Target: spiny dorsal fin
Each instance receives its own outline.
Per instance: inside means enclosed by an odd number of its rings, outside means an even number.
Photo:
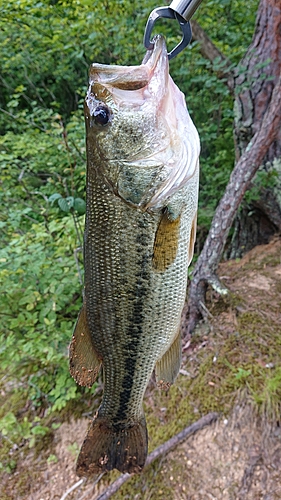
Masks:
[[[95,381],[101,366],[101,359],[99,359],[94,349],[87,321],[85,305],[83,306],[79,314],[70,346],[69,350],[70,364],[70,372],[72,376],[79,385],[84,386],[91,387]]]
[[[180,223],[180,216],[174,220],[170,219],[168,211],[165,211],[162,216],[155,236],[153,256],[153,266],[156,271],[163,272],[172,264],[176,257],[178,246]]]
[[[181,335],[180,329],[172,344],[163,356],[160,361],[157,362],[155,368],[156,381],[159,388],[167,390],[172,383],[173,384],[177,376],[180,369],[182,352]]]
[[[197,211],[196,213],[193,220],[190,235],[189,244],[188,263],[188,267],[193,257],[194,251],[195,242],[196,238],[197,218]]]

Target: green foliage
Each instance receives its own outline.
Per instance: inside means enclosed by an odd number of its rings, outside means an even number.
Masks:
[[[88,67],[92,61],[108,64],[139,64],[144,54],[142,39],[148,13],[158,5],[152,0],[142,3],[127,0],[91,2],[87,0],[66,0],[34,2],[30,0],[0,0],[1,9],[0,28],[1,61],[0,80],[0,162],[1,166],[0,213],[0,286],[1,302],[0,361],[2,380],[6,395],[18,393],[32,406],[33,415],[23,416],[16,408],[3,405],[0,414],[1,433],[13,442],[23,438],[31,445],[48,430],[43,421],[34,419],[34,413],[60,411],[70,402],[80,398],[82,393],[68,373],[67,348],[82,300],[81,256],[83,215],[85,211],[85,139],[82,104],[86,90]],[[187,97],[188,107],[201,136],[201,189],[199,213],[199,230],[204,233],[208,230],[214,210],[223,192],[234,163],[232,129],[233,103],[226,86],[215,74],[220,64],[217,60],[213,65],[203,58],[196,42],[170,63],[172,77]],[[249,0],[246,5],[239,0],[210,0],[202,3],[197,18],[210,37],[234,65],[238,63],[251,39],[258,0]],[[158,20],[156,30],[166,35],[169,47],[175,46],[180,36],[178,24],[170,20]],[[6,470],[13,471],[14,464],[6,462]],[[242,372],[237,377],[247,377]]]
[[[9,436],[9,440],[17,439],[20,434],[22,439],[29,441],[29,447],[33,447],[35,443],[36,436],[44,436],[50,432],[50,428],[40,425],[40,417],[35,417],[34,421],[30,422],[27,417],[24,417],[23,421],[20,423],[16,417],[13,412],[8,412],[0,421],[0,430],[3,436]]]
[[[277,170],[273,165],[269,165],[266,170],[259,170],[255,176],[255,181],[252,187],[245,194],[244,200],[250,204],[250,203],[259,199],[261,190],[264,188],[274,188],[278,182],[279,174]]]
[[[58,461],[58,459],[56,455],[52,454],[50,454],[47,460],[48,465],[49,464],[53,463],[57,463]]]
[[[239,367],[236,374],[235,375],[236,380],[243,380],[250,376],[251,374],[251,370],[246,370],[240,367]]]
[[[30,0],[12,1],[6,3],[2,1],[0,40],[3,60],[0,81],[2,100],[2,129],[17,132],[18,127],[35,124],[45,131],[47,119],[59,112],[67,122],[73,112],[77,109],[86,89],[88,68],[92,60],[107,64],[139,64],[144,52],[142,42],[143,32],[148,14],[157,5],[151,0],[142,5],[127,0],[94,2],[80,0],[35,3]],[[233,111],[232,99],[224,82],[218,79],[215,72],[222,64],[217,60],[212,64],[201,56],[197,41],[171,62],[171,72],[176,82],[187,96],[188,105],[200,133],[202,146],[201,161],[201,191],[199,217],[199,228],[207,229],[217,204],[222,195],[234,162],[234,153],[232,131]],[[212,0],[202,4],[196,15],[202,26],[221,51],[229,58],[234,67],[239,62],[252,36],[258,0],[250,0],[245,7],[240,0]],[[154,31],[161,31],[166,35],[169,47],[173,47],[180,38],[177,23],[167,20],[158,20]],[[60,206],[66,210],[66,204],[61,199]],[[61,133],[58,125],[57,134]]]
[[[3,471],[7,473],[11,473],[15,471],[17,464],[17,462],[13,459],[7,460],[4,462],[6,463],[0,462],[0,471]]]
[[[85,214],[86,208],[86,204],[84,200],[80,198],[75,198],[72,196],[64,198],[59,193],[55,193],[49,197],[49,201],[52,204],[57,201],[60,208],[63,212],[70,212],[73,208],[73,210],[78,212],[79,216]]]
[[[23,235],[12,238],[9,245],[0,251],[0,281],[2,329],[1,336],[0,365],[3,371],[8,375],[24,380],[29,388],[29,396],[34,405],[52,405],[52,410],[61,409],[71,399],[76,397],[77,386],[69,376],[67,358],[67,348],[75,320],[81,305],[81,287],[78,281],[78,274],[73,255],[76,243],[76,237],[73,221],[69,218],[51,220],[47,230],[43,223],[33,224],[31,229]]]
[[[275,366],[272,362],[267,367],[267,372],[268,372],[264,378],[264,386],[258,389],[259,391],[254,392],[252,396],[255,403],[266,413],[271,417],[278,412],[275,410],[278,409],[278,403],[280,403],[281,391],[281,370],[279,366]]]
[[[1,296],[0,311],[1,321],[0,344],[0,356],[1,376],[5,388],[7,383],[10,388],[5,396],[11,399],[11,405],[4,405],[0,412],[0,432],[14,442],[25,440],[32,446],[49,431],[37,414],[48,414],[60,411],[70,402],[81,397],[81,391],[69,374],[68,359],[68,347],[74,326],[82,301],[82,292],[78,277],[79,272],[74,257],[78,242],[73,217],[67,215],[60,218],[53,218],[46,229],[45,223],[33,223],[31,229],[20,236],[15,232],[7,246],[0,251],[0,292]],[[26,395],[33,415],[21,417],[22,411],[18,411],[9,394],[17,393],[22,407],[26,405]],[[83,393],[91,393],[90,389],[82,389]]]

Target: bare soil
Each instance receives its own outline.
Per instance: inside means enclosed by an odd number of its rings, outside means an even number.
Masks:
[[[169,394],[161,395],[152,385],[148,388],[146,401],[151,449],[157,444],[153,423],[167,433],[162,442],[174,435],[177,421],[182,429],[181,399],[191,396],[194,410],[193,421],[206,411],[202,400],[196,401],[190,387],[196,383],[202,362],[211,352],[212,366],[206,379],[210,399],[206,406],[212,412],[218,406],[222,414],[216,423],[198,432],[149,468],[141,476],[133,477],[114,495],[114,499],[175,500],[273,500],[281,499],[281,433],[278,398],[275,390],[267,406],[265,388],[260,391],[262,404],[253,391],[253,386],[258,394],[259,386],[251,383],[251,377],[258,373],[268,373],[280,363],[279,353],[270,343],[270,332],[281,337],[281,239],[277,238],[269,244],[255,248],[241,260],[222,263],[219,270],[219,275],[237,300],[222,303],[222,299],[211,291],[208,298],[209,321],[200,327],[195,337],[186,345],[182,369],[174,389]],[[75,461],[89,422],[88,418],[65,422],[56,430],[49,450],[44,450],[36,456],[33,451],[23,454],[18,463],[16,471],[3,477],[1,500],[95,500],[119,474],[115,472],[102,476],[95,485],[95,480],[81,482],[75,474]],[[236,387],[231,385],[227,396],[219,396],[225,372],[220,370],[218,360],[225,343],[233,336],[238,339],[233,350],[229,355],[231,369],[235,370]],[[253,331],[258,335],[254,344],[248,343]],[[256,360],[255,368],[251,368],[252,358]],[[241,377],[246,382],[239,385]],[[253,324],[246,324],[247,317]],[[188,379],[189,383],[188,390],[185,385]],[[258,351],[259,343],[263,348]]]

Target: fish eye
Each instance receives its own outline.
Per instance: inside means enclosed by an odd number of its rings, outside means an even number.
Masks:
[[[96,109],[94,111],[93,115],[92,115],[96,123],[103,126],[107,124],[109,122],[111,114],[109,108],[105,105],[101,105],[98,105]]]

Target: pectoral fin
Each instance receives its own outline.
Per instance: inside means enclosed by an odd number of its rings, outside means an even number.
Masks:
[[[79,385],[84,386],[91,387],[95,381],[101,366],[101,359],[99,359],[94,349],[91,336],[88,325],[85,306],[83,306],[79,314],[70,346],[69,350],[70,364],[70,372],[72,376]]]
[[[193,220],[190,234],[189,245],[188,263],[188,267],[193,257],[194,251],[195,242],[196,238],[197,218],[197,211]]]
[[[180,224],[180,216],[174,220],[169,218],[169,214],[167,210],[163,214],[160,221],[155,237],[153,255],[153,266],[156,271],[162,272],[166,270],[174,261],[176,257],[177,253],[179,236]]]
[[[180,328],[179,331],[171,346],[170,347],[163,356],[160,361],[157,362],[155,368],[156,381],[158,386],[162,389],[168,389],[172,383],[174,383],[180,369],[182,352],[181,337]]]

